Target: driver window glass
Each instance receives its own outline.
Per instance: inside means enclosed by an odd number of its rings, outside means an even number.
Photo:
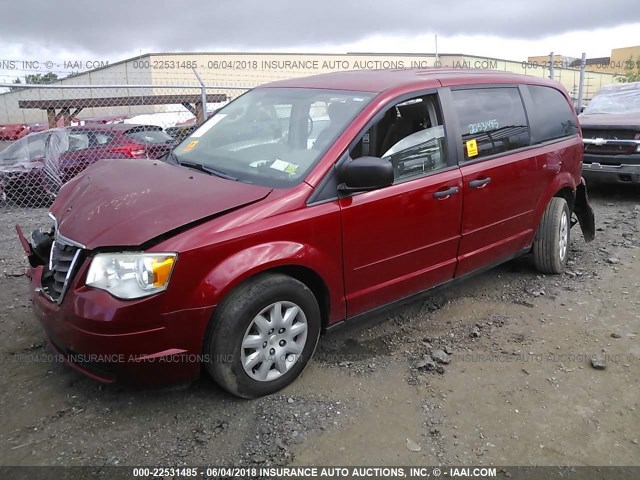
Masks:
[[[369,129],[351,152],[352,158],[369,155],[388,159],[393,165],[394,169],[395,183],[426,175],[447,166],[445,151],[445,132],[439,107],[437,96],[433,94],[415,98],[398,103],[388,110],[380,120]]]

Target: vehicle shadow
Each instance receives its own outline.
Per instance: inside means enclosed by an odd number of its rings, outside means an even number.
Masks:
[[[626,184],[616,184],[593,182],[588,184],[588,193],[591,201],[613,200],[625,202],[637,202],[640,198],[640,185]]]

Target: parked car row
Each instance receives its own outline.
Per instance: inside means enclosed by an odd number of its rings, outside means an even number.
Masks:
[[[0,153],[0,194],[3,200],[22,206],[39,206],[47,203],[56,195],[61,186],[90,165],[101,159],[107,158],[120,159],[126,158],[145,159],[156,159],[166,155],[176,142],[174,138],[164,133],[160,127],[117,123],[119,124],[99,124],[51,129],[38,133],[33,133],[16,141]]]
[[[0,125],[0,141],[13,141],[18,140],[32,133],[42,132],[49,129],[48,123],[40,122],[42,123],[25,124],[27,123],[8,124]],[[106,115],[86,118],[74,118],[70,121],[72,126],[79,126],[98,124],[103,124],[120,123],[129,117],[125,115]],[[57,120],[57,128],[64,128],[63,119]]]
[[[563,272],[568,260],[572,218],[576,218],[588,242],[595,236],[595,220],[581,176],[583,146],[575,111],[565,90],[554,81],[506,73],[453,69],[340,72],[277,82],[253,89],[221,109],[168,154],[164,163],[133,160],[101,160],[63,186],[51,209],[53,227],[20,238],[29,259],[33,308],[54,350],[77,370],[101,382],[165,383],[194,379],[203,369],[232,394],[248,398],[269,394],[289,385],[302,371],[314,352],[321,331],[405,300],[436,286],[450,284],[528,252],[537,268],[546,274]]]
[[[0,125],[0,141],[14,141],[22,138],[31,133],[40,132],[49,128],[45,123],[37,123],[35,124],[18,124]]]
[[[16,140],[27,134],[27,124],[10,124],[8,125],[0,125],[0,140],[9,141]]]

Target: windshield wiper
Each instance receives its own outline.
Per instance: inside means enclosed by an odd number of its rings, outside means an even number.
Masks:
[[[178,163],[178,164],[186,167],[191,168],[210,174],[229,180],[238,181],[238,178],[232,176],[225,173],[221,171],[205,165],[200,163],[192,162],[179,161],[175,159]],[[175,158],[175,155],[172,156]]]

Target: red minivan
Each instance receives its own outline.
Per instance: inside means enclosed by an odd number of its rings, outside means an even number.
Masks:
[[[203,366],[224,389],[246,399],[276,392],[294,380],[310,360],[321,331],[530,252],[542,273],[563,272],[569,249],[570,228],[578,221],[587,241],[594,237],[595,222],[581,175],[583,148],[576,115],[564,89],[554,81],[507,73],[469,70],[432,69],[342,72],[276,82],[251,90],[226,106],[185,139],[163,161],[103,160],[65,184],[50,211],[54,227],[20,238],[30,259],[33,307],[53,348],[74,368],[102,382],[125,381],[147,384],[188,380],[198,376]]]

